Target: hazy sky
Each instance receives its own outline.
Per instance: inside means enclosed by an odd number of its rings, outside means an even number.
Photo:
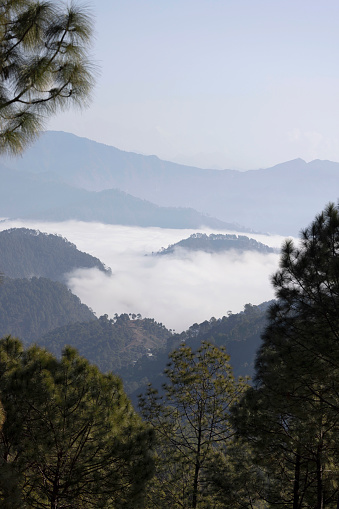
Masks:
[[[164,0],[88,0],[96,19],[96,40],[92,53],[101,68],[91,108],[81,115],[77,112],[61,114],[49,123],[48,128],[67,131],[130,151],[135,151],[204,167],[259,168],[300,157],[308,161],[317,158],[339,161],[339,1],[332,0]]]
[[[191,253],[178,253],[172,256],[145,256],[157,251],[190,235],[194,230],[175,230],[156,228],[143,228],[72,221],[57,223],[48,223],[33,221],[8,221],[0,223],[0,230],[23,226],[44,232],[60,234],[75,244],[79,249],[97,257],[112,269],[112,276],[107,276],[96,269],[87,269],[79,270],[69,276],[69,286],[76,295],[99,315],[108,314],[111,318],[116,313],[140,313],[145,317],[152,318],[177,331],[185,330],[195,322],[199,323],[214,316],[218,318],[226,315],[228,311],[241,312],[246,303],[259,304],[264,301],[272,299],[274,295],[269,278],[278,268],[279,255],[275,254],[264,255],[257,253],[248,253],[241,255],[231,252],[225,254]],[[277,236],[252,235],[255,239],[274,247],[280,247],[284,238]]]

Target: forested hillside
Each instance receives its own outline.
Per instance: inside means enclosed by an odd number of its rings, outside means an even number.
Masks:
[[[110,269],[106,268],[100,260],[86,253],[79,251],[76,246],[64,238],[58,235],[43,233],[39,231],[25,228],[15,228],[6,230],[0,232],[0,272],[6,276],[12,278],[30,278],[34,276],[48,278],[55,281],[65,282],[65,275],[73,271],[78,268],[91,268],[95,267],[104,272],[110,273]]]
[[[34,342],[42,335],[51,330],[64,325],[76,322],[88,322],[97,320],[93,312],[85,305],[62,284],[45,278],[17,279],[12,279],[5,277],[0,285],[0,337],[10,334],[19,338],[26,342]]]
[[[170,353],[184,343],[195,350],[206,340],[220,347],[226,347],[227,353],[231,355],[231,363],[236,375],[253,375],[255,354],[260,344],[260,336],[266,324],[266,311],[268,302],[258,306],[246,305],[243,312],[222,317],[218,319],[214,317],[199,324],[193,324],[188,330],[175,335],[162,324],[157,323],[154,319],[142,318],[138,315],[123,314],[110,319],[105,315],[94,321],[79,323],[73,323],[51,330],[45,334],[35,337],[34,341],[45,347],[55,355],[60,356],[62,349],[67,345],[73,346],[85,357],[105,372],[112,371],[120,375],[129,394],[137,394],[150,382],[160,387],[163,379],[163,373]]]
[[[154,254],[161,255],[165,255],[174,253],[176,249],[184,249],[190,251],[202,251],[210,253],[215,253],[233,250],[240,252],[249,251],[255,251],[264,254],[279,252],[277,250],[246,236],[241,235],[223,234],[209,234],[195,233],[189,237],[167,247]]]
[[[167,339],[172,333],[163,326],[152,319],[143,319],[138,315],[131,318],[127,314],[123,314],[111,320],[105,315],[94,321],[82,323],[74,323],[51,331],[41,337],[37,337],[36,341],[53,353],[60,356],[62,349],[67,345],[74,347],[91,362],[95,364],[104,372],[112,371],[121,375],[123,379],[126,368],[133,365],[143,354],[147,357],[160,348],[164,347]]]
[[[235,376],[252,376],[254,371],[254,361],[256,352],[261,343],[261,335],[266,325],[266,314],[269,303],[264,303],[259,306],[246,305],[243,312],[235,314],[230,314],[217,319],[213,317],[199,324],[195,323],[187,330],[181,333],[168,336],[166,343],[162,348],[153,351],[153,357],[145,355],[133,365],[126,367],[121,374],[124,381],[127,392],[132,395],[134,402],[137,395],[151,383],[159,389],[164,382],[164,371],[168,361],[169,354],[183,344],[193,348],[193,350],[198,349],[203,341],[208,341],[219,347],[225,347],[227,352],[231,357],[231,363]]]

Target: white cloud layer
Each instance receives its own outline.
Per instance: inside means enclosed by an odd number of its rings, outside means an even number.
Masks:
[[[195,322],[200,322],[213,316],[217,318],[225,315],[227,311],[240,312],[246,303],[258,304],[274,297],[269,277],[278,267],[279,255],[275,254],[264,255],[257,253],[247,253],[240,255],[235,252],[229,252],[222,254],[212,254],[200,252],[190,253],[178,250],[174,255],[151,256],[152,251],[156,251],[189,236],[194,230],[171,230],[156,228],[140,228],[77,222],[73,221],[57,223],[7,221],[0,224],[0,230],[15,227],[25,227],[37,229],[44,232],[60,234],[75,244],[79,249],[97,257],[112,269],[112,276],[107,276],[96,269],[80,269],[69,275],[69,285],[72,291],[98,315],[107,314],[111,317],[116,313],[140,313],[145,317],[151,317],[169,327],[181,332]],[[250,235],[257,240],[274,247],[280,247],[284,238],[276,236]]]

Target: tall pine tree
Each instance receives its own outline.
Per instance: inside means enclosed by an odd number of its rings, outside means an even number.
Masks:
[[[331,203],[301,234],[300,246],[296,246],[290,239],[283,245],[279,271],[272,278],[278,301],[270,308],[268,325],[263,335],[263,342],[257,356],[255,386],[248,392],[238,408],[236,419],[238,428],[247,441],[251,442],[256,452],[256,460],[266,470],[267,480],[262,496],[269,502],[270,507],[307,508],[311,509],[336,508],[338,501],[339,444],[339,285],[339,209]]]
[[[229,420],[231,408],[248,386],[244,381],[236,381],[233,376],[228,356],[224,350],[205,342],[194,352],[191,348],[183,346],[171,354],[169,366],[165,372],[168,378],[168,383],[164,385],[162,396],[150,387],[146,396],[140,399],[142,413],[144,417],[153,427],[156,433],[156,473],[147,490],[147,508],[158,509],[225,507],[215,499],[212,485],[210,468],[217,452],[225,449],[232,440],[234,432]]]

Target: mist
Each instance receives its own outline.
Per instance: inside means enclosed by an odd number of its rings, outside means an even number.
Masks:
[[[152,256],[152,253],[189,236],[198,230],[175,230],[156,228],[143,228],[72,221],[57,223],[30,221],[5,221],[0,224],[0,230],[16,227],[26,227],[46,232],[59,234],[75,244],[77,248],[99,258],[104,264],[112,269],[112,276],[107,275],[96,269],[79,269],[68,275],[68,287],[99,316],[103,314],[113,317],[115,313],[139,313],[144,317],[153,318],[167,327],[180,332],[196,322],[201,322],[212,317],[221,317],[229,311],[235,313],[241,311],[246,303],[257,304],[272,299],[274,294],[269,278],[278,268],[279,254],[270,254],[266,255],[253,252],[241,254],[231,251],[221,254],[213,254],[201,252],[190,252],[180,249],[176,250],[172,255]],[[280,247],[284,237],[253,234],[247,235],[272,247]],[[201,229],[198,231],[209,234],[211,230]]]

